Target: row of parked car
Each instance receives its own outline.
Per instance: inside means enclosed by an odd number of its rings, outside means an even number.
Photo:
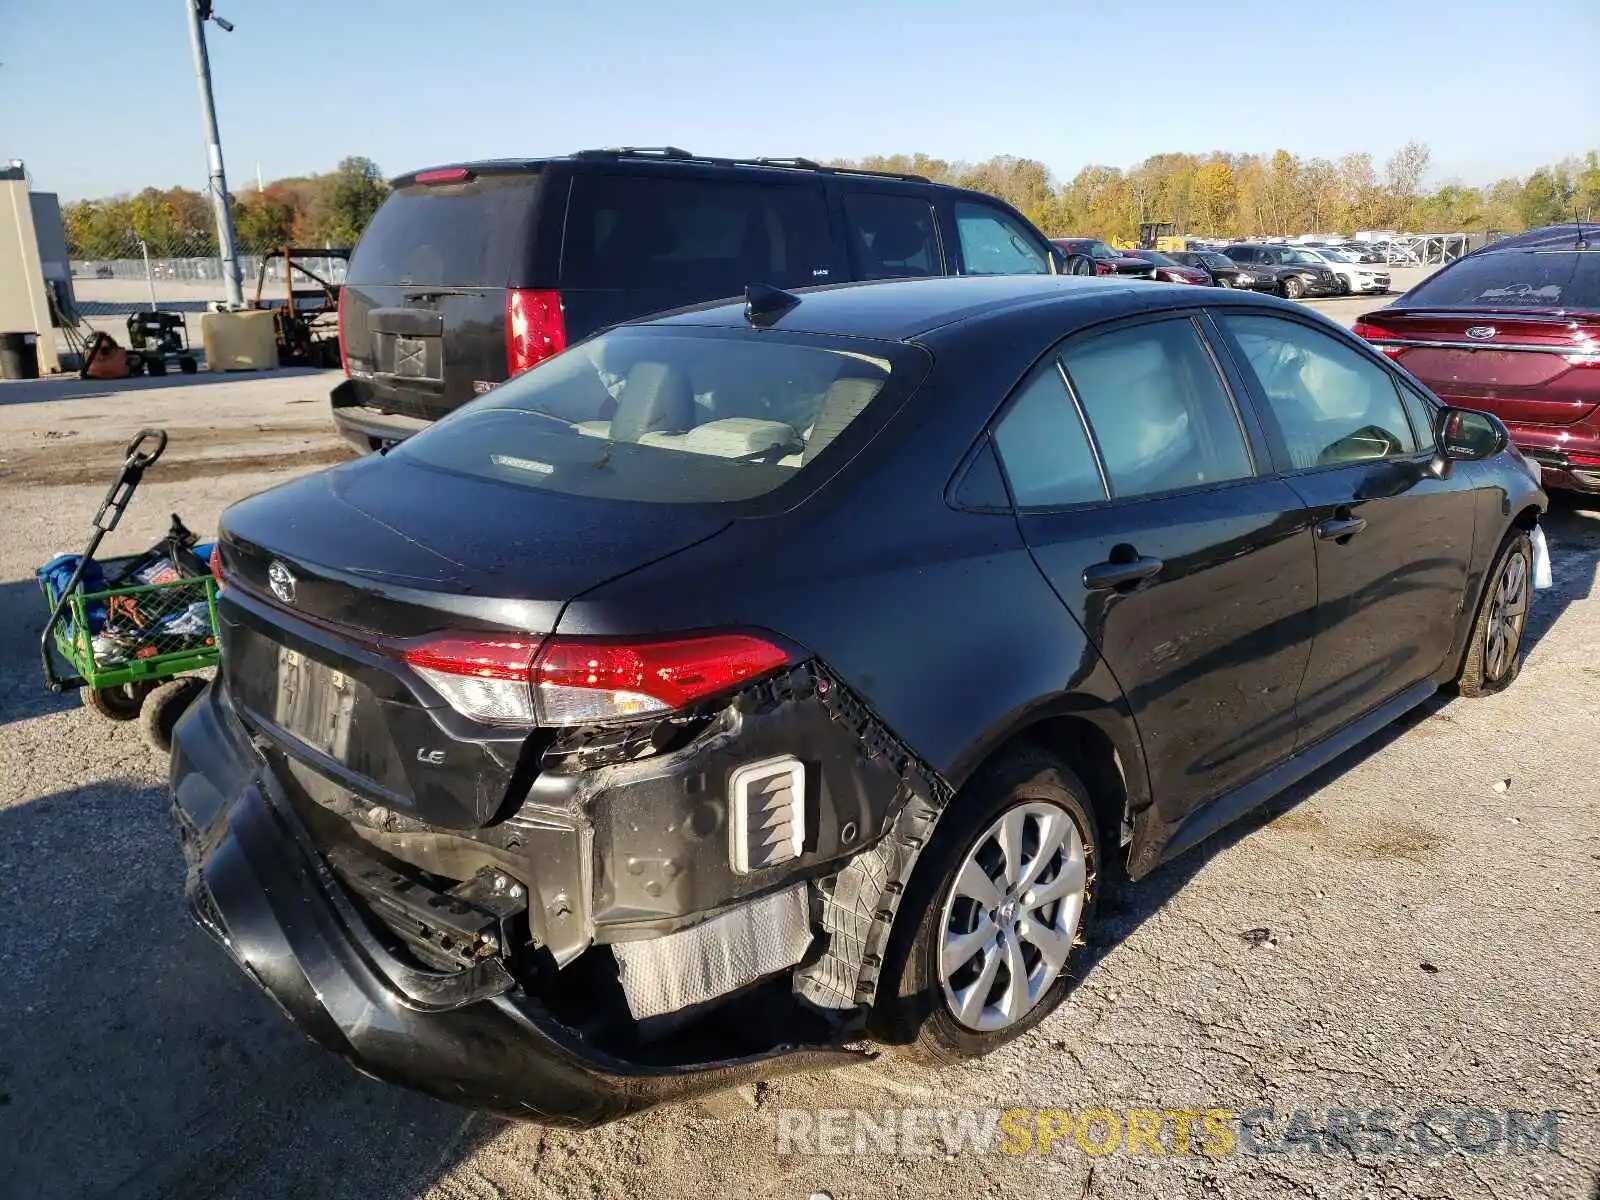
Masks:
[[[1247,242],[1168,252],[1144,249],[1117,250],[1097,238],[1056,238],[1053,244],[1065,252],[1088,257],[1096,274],[1144,277],[1172,283],[1244,288],[1270,292],[1292,299],[1351,294],[1386,294],[1392,281],[1387,269],[1364,261],[1342,248]]]

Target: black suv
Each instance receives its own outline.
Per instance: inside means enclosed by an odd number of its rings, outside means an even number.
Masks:
[[[670,148],[585,151],[567,157],[458,164],[400,176],[356,247],[340,299],[340,343],[347,380],[332,393],[333,417],[342,435],[365,451],[398,441],[520,371],[619,321],[741,293],[753,282],[784,288],[902,277],[1069,273],[1068,259],[1015,210],[991,196],[906,175],[821,166],[805,159],[713,159]]]
[[[1221,252],[1236,265],[1246,268],[1259,280],[1263,274],[1271,273],[1272,281],[1253,284],[1258,290],[1272,290],[1288,299],[1297,300],[1307,296],[1332,296],[1340,293],[1340,281],[1335,273],[1313,256],[1296,247],[1287,245],[1243,243],[1225,247]]]

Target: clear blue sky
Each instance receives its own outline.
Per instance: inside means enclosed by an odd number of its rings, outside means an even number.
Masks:
[[[1309,156],[1370,150],[1377,165],[1411,136],[1433,148],[1432,182],[1482,183],[1600,145],[1600,0],[1192,0],[1127,0],[1114,7],[1055,0],[936,0],[872,4],[827,0],[576,0],[215,0],[237,31],[208,28],[226,164],[235,191],[253,179],[258,161],[267,179],[328,169],[345,154],[367,154],[389,173],[464,157],[558,153],[589,146],[673,143],[702,153],[831,157],[906,150],[975,161],[1000,152],[1041,159],[1063,177],[1092,162],[1125,167],[1156,151],[1290,151]],[[38,187],[71,199],[173,184],[204,185],[205,159],[182,0],[0,0],[0,158],[24,158]]]

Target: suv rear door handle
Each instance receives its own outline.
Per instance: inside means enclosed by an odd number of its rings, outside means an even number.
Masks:
[[[1367,520],[1353,515],[1349,508],[1340,507],[1333,517],[1321,521],[1316,527],[1316,536],[1323,540],[1331,540],[1344,544],[1367,527]]]
[[[1161,559],[1141,556],[1128,561],[1109,561],[1089,566],[1083,571],[1083,585],[1091,590],[1111,590],[1127,588],[1154,577],[1163,569],[1165,563]]]

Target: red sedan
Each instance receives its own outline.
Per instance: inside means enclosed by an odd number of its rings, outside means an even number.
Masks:
[[[1124,252],[1128,255],[1139,258],[1151,264],[1154,269],[1154,278],[1159,281],[1182,284],[1209,286],[1212,282],[1209,274],[1200,269],[1182,264],[1162,253],[1154,250],[1134,249]]]
[[[1600,242],[1592,241],[1593,227],[1563,224],[1511,237],[1449,264],[1387,307],[1362,316],[1352,328],[1427,384],[1445,403],[1490,412],[1505,422],[1517,447],[1543,467],[1547,486],[1600,493]]]

